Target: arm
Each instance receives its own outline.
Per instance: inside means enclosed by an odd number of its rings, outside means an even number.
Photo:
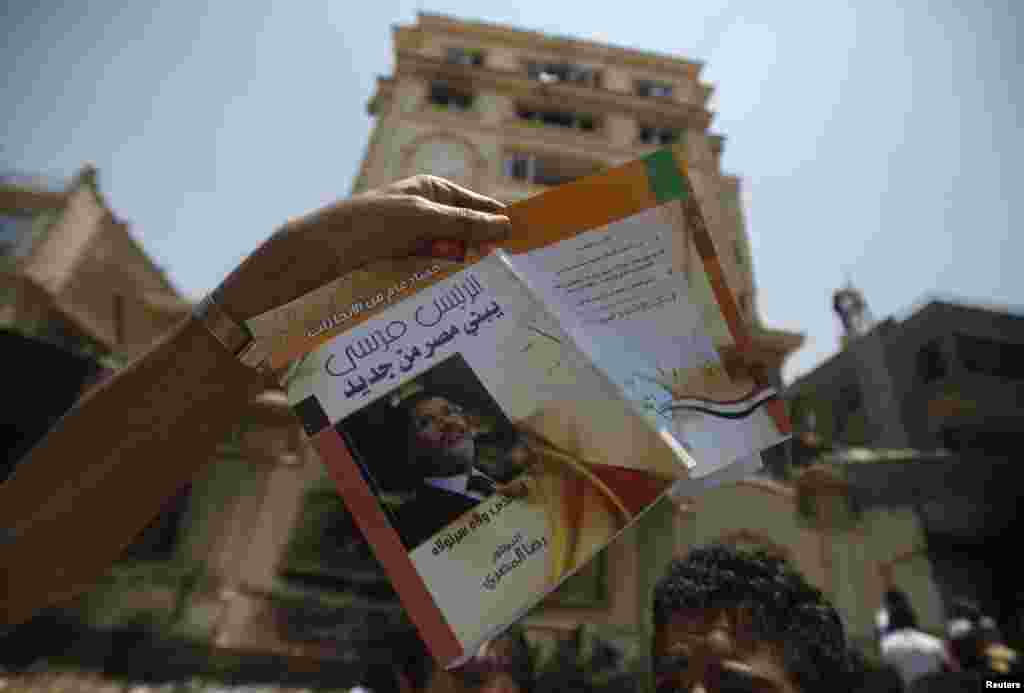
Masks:
[[[0,489],[0,509],[3,525],[15,538],[0,547],[0,564],[6,567],[7,585],[0,585],[0,623],[17,623],[29,617],[33,611],[88,587],[120,554],[165,502],[205,466],[214,447],[226,437],[245,404],[265,387],[263,380],[228,354],[200,323],[190,318],[153,350],[75,405],[17,468],[14,477]]]
[[[78,593],[98,579],[166,501],[206,465],[217,443],[224,439],[245,404],[270,384],[234,359],[196,319],[190,318],[147,354],[79,402],[19,464],[13,476],[0,489],[0,625],[22,622],[37,610]],[[453,239],[475,244],[505,237],[510,221],[499,213],[503,205],[435,177],[417,177],[333,205],[286,224],[232,272],[216,292],[217,302],[237,323],[274,308],[378,258],[406,256],[431,241]]]

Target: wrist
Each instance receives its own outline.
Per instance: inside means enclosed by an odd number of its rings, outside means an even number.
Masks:
[[[202,373],[206,377],[212,377],[221,384],[232,390],[246,392],[251,398],[273,385],[263,373],[253,366],[243,362],[239,356],[237,343],[218,334],[217,326],[211,323],[208,316],[205,318],[197,314],[192,314],[177,336],[181,344],[192,356],[197,373]],[[223,315],[221,319],[233,319]]]

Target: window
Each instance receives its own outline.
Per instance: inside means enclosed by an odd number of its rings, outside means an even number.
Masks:
[[[478,49],[472,49],[457,47],[449,47],[446,53],[446,61],[451,64],[455,64],[471,66],[482,66],[484,62],[483,52]]]
[[[551,186],[563,184],[595,172],[600,169],[600,165],[588,161],[551,156],[517,152],[506,155],[504,163],[505,176],[533,184]]]
[[[1008,343],[994,340],[963,335],[956,335],[956,355],[967,371],[976,374],[1016,380],[1024,379],[1024,345]]]
[[[545,110],[534,110],[520,106],[517,110],[517,118],[530,124],[545,125],[550,125],[591,132],[597,129],[597,124],[595,118],[588,114],[581,114],[567,111]]]
[[[922,384],[928,384],[946,376],[948,372],[945,356],[942,352],[940,341],[936,339],[931,341],[918,351],[916,359],[917,375]]]
[[[669,145],[680,141],[681,137],[681,130],[674,128],[657,127],[648,125],[641,125],[639,131],[639,139],[642,144]]]
[[[669,83],[651,80],[637,80],[635,84],[635,90],[637,95],[643,97],[660,97],[664,98],[671,97],[673,93],[673,85]]]
[[[545,83],[564,82],[596,87],[600,85],[600,72],[594,69],[570,63],[538,62],[532,61],[527,63],[527,73],[530,78]]]
[[[472,109],[473,99],[473,95],[468,92],[452,88],[447,82],[441,81],[432,82],[429,94],[429,100],[436,108],[447,110],[466,111]]]

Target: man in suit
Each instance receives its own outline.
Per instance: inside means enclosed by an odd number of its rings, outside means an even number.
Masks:
[[[514,475],[500,440],[484,431],[479,418],[450,395],[428,390],[420,390],[396,403],[406,416],[408,442],[408,464],[420,482],[414,486],[415,497],[402,504],[396,511],[397,529],[406,547],[411,550],[422,543],[480,503],[504,488],[500,482]]]

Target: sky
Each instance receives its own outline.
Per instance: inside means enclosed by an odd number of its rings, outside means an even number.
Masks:
[[[714,0],[703,2],[555,3],[539,0],[493,3],[478,0],[349,2],[250,0],[244,3],[157,0],[150,3],[54,3],[45,0],[32,9],[4,8],[0,100],[9,116],[0,137],[0,168],[68,177],[89,160],[98,166],[101,188],[116,213],[181,291],[194,300],[210,289],[282,221],[349,193],[374,122],[365,111],[377,77],[393,70],[391,25],[412,23],[420,10],[687,57],[705,63],[703,79],[715,85],[713,130],[727,137],[723,169],[741,176],[762,321],[769,327],[801,332],[807,341],[784,368],[787,381],[814,367],[838,348],[839,322],[831,311],[831,293],[849,278],[862,290],[876,318],[904,314],[925,296],[936,294],[1018,310],[1024,300],[1021,166],[1024,156],[1024,129],[1018,121],[1024,85],[1024,10],[1010,0],[969,3],[934,0],[904,0],[899,8],[883,2]]]

